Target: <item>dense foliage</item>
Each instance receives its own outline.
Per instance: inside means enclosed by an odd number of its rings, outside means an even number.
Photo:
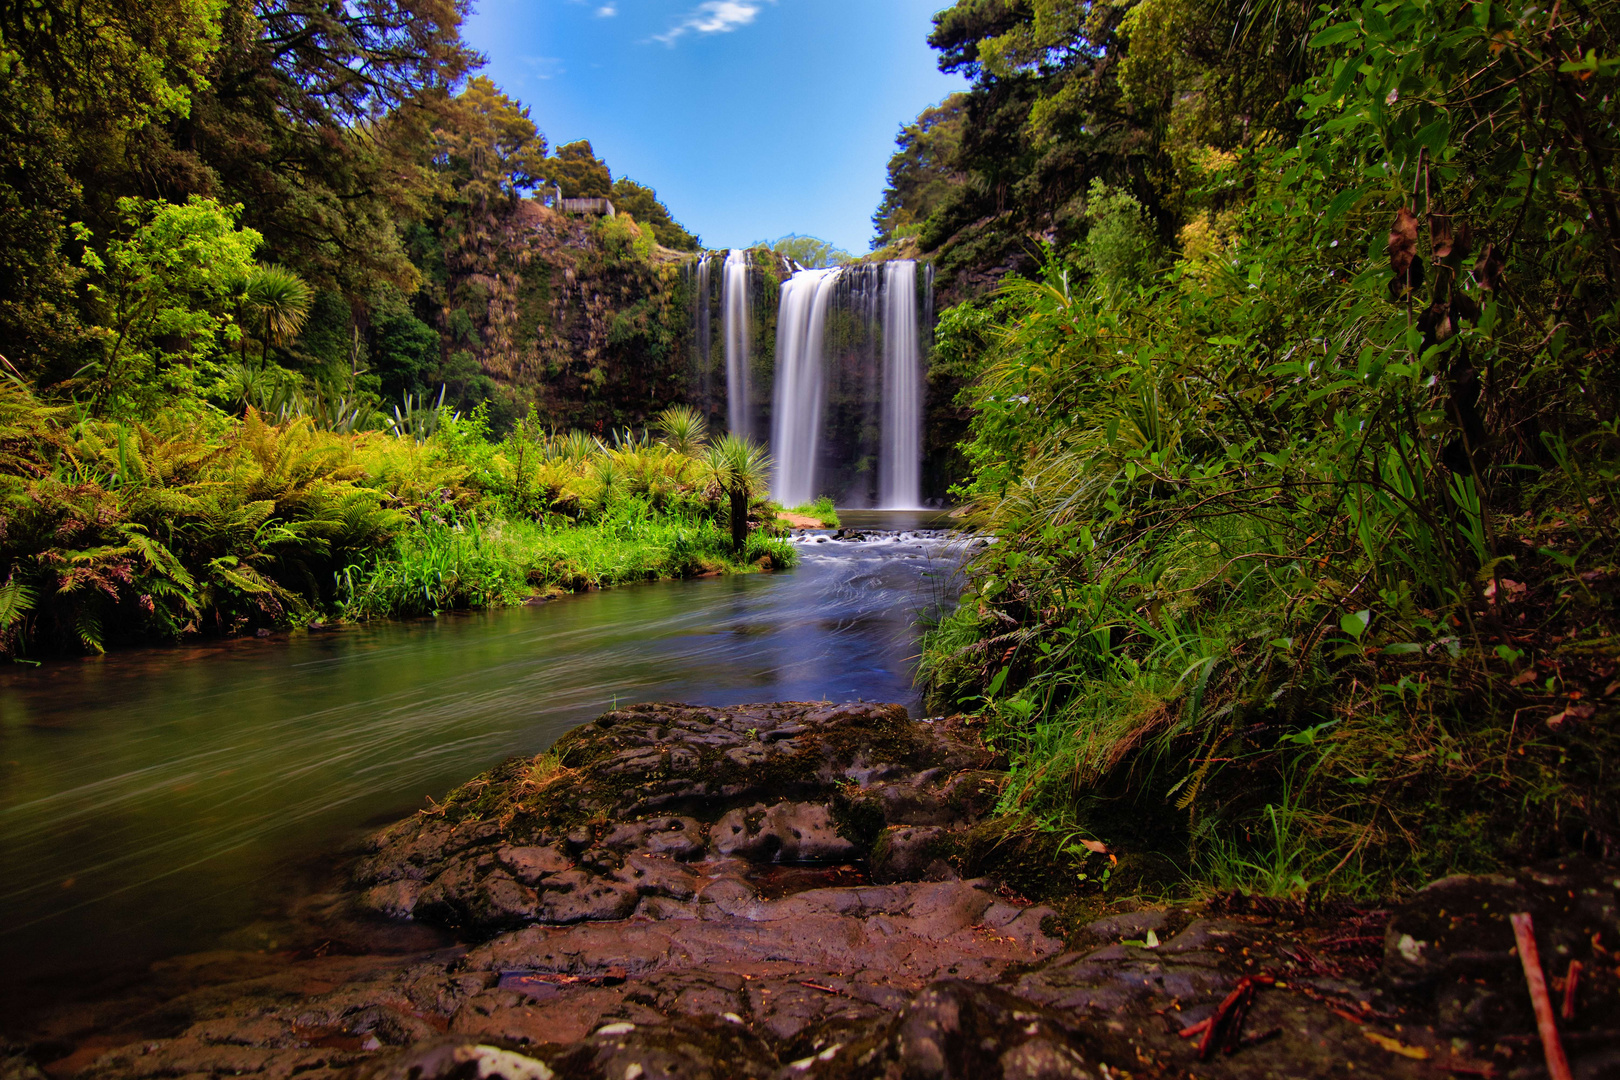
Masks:
[[[150,409],[190,388],[172,369],[235,356],[270,399],[337,395],[374,405],[446,387],[450,405],[466,409],[486,401],[500,429],[536,404],[554,424],[645,422],[672,398],[664,385],[602,395],[620,373],[669,362],[685,323],[664,310],[680,304],[674,284],[649,268],[628,289],[590,289],[613,294],[607,321],[625,312],[643,333],[609,338],[598,311],[558,292],[585,279],[621,276],[622,262],[588,242],[572,261],[557,253],[578,247],[580,223],[542,210],[556,186],[622,198],[642,230],[677,247],[697,246],[649,188],[612,177],[585,141],[551,153],[528,110],[472,71],[479,59],[459,37],[468,5],[457,0],[377,0],[335,7],[298,0],[182,0],[154,4],[41,2],[8,6],[0,20],[0,350],[10,369],[61,399],[93,397],[97,410]],[[134,271],[109,256],[141,229],[190,229],[186,214],[211,213],[241,229],[236,274],[174,297],[146,344],[125,341],[116,320],[131,314],[108,287]],[[255,323],[242,254],[296,278],[303,301],[297,322]],[[595,380],[574,378],[563,353],[595,353]],[[216,323],[211,333],[194,337],[178,313],[188,305]],[[541,242],[513,242],[539,231]]]
[[[1106,884],[1084,835],[1129,852],[1122,867],[1165,884],[1185,875],[1282,891],[1311,885],[1375,893],[1449,870],[1580,849],[1611,857],[1620,849],[1619,640],[1620,363],[1615,355],[1620,224],[1614,201],[1612,104],[1620,7],[1410,0],[1310,9],[1204,0],[1146,0],[1128,7],[1022,0],[964,0],[935,20],[943,67],[973,74],[948,167],[961,182],[895,184],[878,224],[923,220],[916,237],[965,295],[1020,266],[998,291],[943,313],[935,365],[970,380],[972,476],[958,490],[999,541],[977,558],[963,606],[929,635],[924,671],[936,699],[985,709],[1016,763],[1003,808]],[[941,140],[937,118],[902,141]]]
[[[609,446],[579,430],[557,435],[525,421],[495,443],[481,411],[463,418],[443,408],[396,415],[393,430],[345,434],[321,429],[305,417],[274,424],[250,407],[241,421],[201,404],[139,422],[97,419],[71,407],[45,405],[16,381],[0,382],[0,655],[103,649],[110,643],[232,633],[332,617],[399,616],[516,602],[549,589],[575,590],[632,581],[793,562],[792,547],[759,531],[774,519],[759,492],[766,464],[757,451],[729,438],[712,447],[690,409],[666,410],[657,439],[625,430]]]
[[[473,72],[479,59],[461,40],[464,0],[375,0],[333,6],[301,0],[176,0],[150,4],[38,0],[0,12],[0,643],[0,654],[100,648],[114,642],[231,632],[330,616],[405,614],[520,599],[538,591],[786,560],[788,552],[749,529],[757,487],[703,464],[699,431],[680,452],[626,434],[684,395],[685,292],[659,241],[697,246],[650,188],[612,176],[585,141],[550,150],[528,109]],[[557,189],[619,197],[626,211],[611,219],[565,213],[550,205]]]

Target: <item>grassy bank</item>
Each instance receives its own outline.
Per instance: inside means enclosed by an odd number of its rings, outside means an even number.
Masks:
[[[785,541],[754,532],[741,554],[732,548],[729,531],[710,519],[654,514],[633,502],[594,522],[578,524],[543,523],[503,517],[484,522],[472,515],[457,520],[417,523],[368,564],[351,567],[341,573],[334,607],[347,618],[394,617],[524,602],[536,594],[594,589],[632,582],[791,567],[796,558],[793,547]]]
[[[824,528],[835,529],[840,526],[840,521],[832,499],[826,496],[822,496],[813,502],[791,508],[787,508],[785,512],[804,518],[815,519]]]
[[[435,411],[388,431],[334,432],[303,416],[272,424],[251,409],[238,419],[195,399],[183,399],[144,422],[98,419],[70,406],[47,403],[14,382],[0,381],[0,656],[101,650],[113,644],[239,633],[319,619],[391,617],[518,602],[547,591],[601,587],[629,581],[791,565],[793,548],[761,531],[775,511],[762,497],[765,463],[758,451],[731,439],[711,443],[691,412],[671,409],[656,434],[623,432],[609,444],[577,431],[558,434],[521,424],[503,440],[492,440],[482,418]]]

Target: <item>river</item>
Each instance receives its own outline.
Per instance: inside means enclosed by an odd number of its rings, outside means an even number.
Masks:
[[[90,980],[173,954],[198,951],[286,905],[307,882],[310,866],[511,754],[538,754],[569,728],[617,705],[660,699],[718,705],[767,700],[899,701],[916,708],[913,681],[917,615],[954,597],[958,544],[914,539],[850,543],[811,539],[795,571],[640,585],[574,596],[535,606],[241,640],[137,650],[0,673],[0,1002],[66,980]],[[845,524],[906,529],[928,521],[868,513]]]

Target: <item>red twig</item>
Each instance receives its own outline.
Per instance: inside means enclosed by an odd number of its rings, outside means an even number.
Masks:
[[[1254,999],[1257,986],[1271,984],[1275,980],[1266,974],[1240,978],[1213,1016],[1195,1027],[1202,1027],[1203,1035],[1199,1045],[1199,1059],[1207,1062],[1217,1049],[1226,1054],[1234,1052],[1241,1044],[1241,1030],[1244,1019]],[[1190,1036],[1192,1029],[1184,1029],[1183,1036]]]
[[[1575,1011],[1577,982],[1583,969],[1582,962],[1573,959],[1569,964],[1565,980],[1563,999],[1559,1017],[1566,1022],[1573,1020]]]
[[[1572,1074],[1558,1034],[1552,1006],[1534,935],[1532,919],[1530,913],[1514,913],[1510,917],[1535,1014],[1546,1063],[1551,1080],[1572,1080]]]

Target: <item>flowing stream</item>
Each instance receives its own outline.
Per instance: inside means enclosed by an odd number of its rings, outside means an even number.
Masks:
[[[0,981],[12,996],[31,979],[139,965],[162,956],[196,951],[285,903],[303,867],[512,754],[538,754],[571,727],[617,705],[657,699],[717,705],[766,700],[919,701],[911,683],[918,614],[952,598],[960,545],[930,538],[847,543],[813,538],[801,544],[803,560],[792,572],[641,585],[571,597],[538,606],[286,636],[137,651],[0,672]],[[849,515],[849,527],[905,529],[929,524],[920,515]]]

